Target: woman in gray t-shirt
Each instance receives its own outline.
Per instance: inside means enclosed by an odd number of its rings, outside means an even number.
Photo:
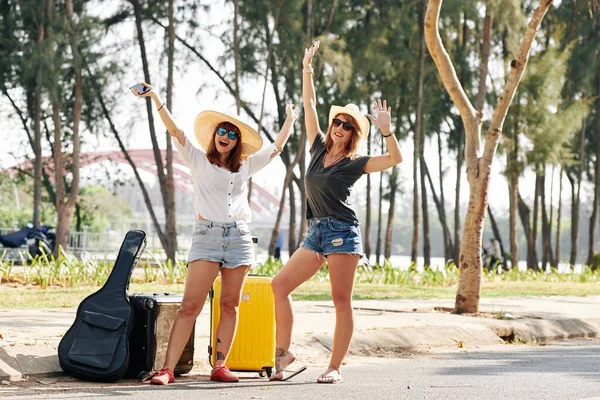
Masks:
[[[347,353],[354,329],[353,313],[351,304],[355,273],[362,253],[362,243],[358,220],[349,200],[353,185],[363,174],[377,172],[390,168],[402,161],[399,145],[391,129],[390,109],[384,101],[378,100],[374,105],[376,116],[365,117],[353,103],[344,107],[332,106],[329,115],[329,125],[325,135],[321,134],[316,111],[316,98],[312,75],[311,62],[320,45],[317,40],[305,53],[303,63],[303,95],[306,129],[310,146],[311,158],[305,180],[307,199],[307,216],[309,227],[305,240],[279,273],[274,278],[272,284],[275,300],[276,328],[276,371],[271,380],[284,380],[284,369],[296,359],[290,350],[293,320],[293,306],[290,293],[316,273],[327,258],[336,317],[333,352],[327,369],[316,381],[320,383],[337,383],[342,381],[340,366]],[[356,151],[361,140],[365,139],[369,132],[369,119],[380,130],[390,153],[379,156],[357,156]]]

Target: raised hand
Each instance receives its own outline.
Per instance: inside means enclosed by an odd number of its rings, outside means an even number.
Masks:
[[[321,41],[315,40],[312,44],[310,48],[306,49],[305,48],[305,52],[303,60],[303,64],[304,68],[309,68],[311,65],[312,60],[318,49]]]
[[[150,89],[150,90],[142,94],[140,94],[137,90],[133,89],[131,89],[132,93],[137,97],[145,97],[152,96],[155,92],[154,88],[150,85],[144,82],[140,82],[141,85]]]
[[[298,117],[298,115],[295,111],[295,106],[292,104],[287,104],[286,107],[286,112],[287,118],[291,118],[293,123],[295,121],[296,121]]]
[[[383,105],[380,99],[379,99],[373,103],[375,111],[376,116],[375,117],[369,114],[367,116],[374,126],[381,130],[384,134],[388,134],[391,130],[391,107],[387,107],[387,103],[386,100],[383,101]]]

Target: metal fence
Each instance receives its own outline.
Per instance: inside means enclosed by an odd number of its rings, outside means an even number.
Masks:
[[[125,233],[108,230],[104,232],[89,232],[85,229],[80,232],[70,232],[68,238],[66,251],[78,255],[89,254],[97,256],[99,255],[111,258],[116,257],[118,251],[125,236]],[[164,249],[163,249],[158,235],[153,232],[147,234],[147,245],[144,254],[146,258],[153,258],[161,259],[165,257]],[[19,248],[3,248],[0,244],[0,256],[6,250],[5,259],[12,260],[19,260],[22,256],[26,258],[27,245],[24,245]],[[187,235],[178,235],[177,239],[178,247],[178,257],[184,257],[191,244],[192,237]],[[14,228],[0,228],[0,235],[5,235],[14,231]]]
[[[88,232],[84,228],[84,232],[71,232],[69,235],[67,251],[75,253],[100,253],[105,254],[117,252],[121,245],[125,234],[121,232],[117,232],[108,230],[102,233],[94,232]],[[157,234],[153,233],[147,233],[147,241],[146,252],[159,253],[165,255],[159,238]],[[179,254],[187,251],[191,244],[191,236],[182,236],[177,236],[178,250]]]

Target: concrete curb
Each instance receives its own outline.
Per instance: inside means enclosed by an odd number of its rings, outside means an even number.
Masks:
[[[495,333],[502,339],[513,342],[515,341],[524,343],[537,342],[541,343],[555,340],[579,338],[585,338],[600,337],[600,318],[571,318],[569,319],[526,319],[510,321],[495,321],[489,325]]]
[[[535,316],[511,320],[503,320],[478,317],[437,315],[429,313],[404,313],[405,319],[395,318],[396,326],[385,326],[390,320],[372,319],[373,326],[362,324],[362,328],[355,330],[349,353],[357,355],[385,352],[422,352],[442,349],[471,348],[514,342],[527,344],[548,342],[553,340],[589,337],[600,337],[600,317],[562,318],[540,318]],[[28,377],[38,378],[64,375],[58,363],[57,350],[59,337],[51,340],[37,340],[27,343],[0,343],[0,381],[16,381]],[[301,358],[319,357],[331,352],[333,336],[329,328],[318,332],[307,331],[302,334],[294,334],[293,341],[295,354]],[[208,342],[208,337],[203,334],[196,337],[196,360],[205,359],[205,346]],[[324,314],[318,314],[319,327],[322,327]]]

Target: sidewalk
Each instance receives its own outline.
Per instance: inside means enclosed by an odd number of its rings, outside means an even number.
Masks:
[[[466,349],[515,341],[523,343],[543,342],[557,339],[600,336],[600,296],[581,297],[572,296],[538,297],[481,299],[479,316],[452,315],[448,312],[453,306],[453,300],[363,300],[353,302],[355,310],[355,333],[349,351],[354,354],[371,354],[384,351],[415,352],[429,351],[437,349],[462,347]],[[54,376],[62,374],[57,357],[57,346],[62,336],[71,325],[75,316],[76,309],[35,309],[13,310],[0,309],[0,381],[18,380],[25,376]],[[296,322],[294,330],[294,349],[299,359],[327,354],[332,348],[332,336],[335,320],[334,308],[331,302],[296,302]],[[209,314],[206,309],[196,321],[195,364],[208,368]]]

